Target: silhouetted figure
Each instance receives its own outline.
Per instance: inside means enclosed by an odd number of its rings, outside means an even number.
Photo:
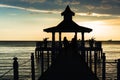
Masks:
[[[69,44],[69,42],[65,36],[63,40],[64,47],[65,49],[68,48]]]
[[[72,56],[73,55],[76,55],[78,53],[77,49],[78,49],[77,45],[78,46],[77,42],[77,38],[75,34],[74,38],[72,38],[71,43],[71,49],[73,52]]]
[[[93,47],[95,40],[96,39],[92,38],[90,39],[89,40],[89,44],[91,48]]]
[[[47,39],[49,38],[44,38],[43,42],[44,40],[44,47],[47,48],[47,43],[48,43]]]
[[[74,38],[72,38],[71,42],[71,46],[73,49],[77,48],[77,38],[75,34]]]

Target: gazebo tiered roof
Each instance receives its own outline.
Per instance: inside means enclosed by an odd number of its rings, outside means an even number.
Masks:
[[[73,21],[66,22],[68,21],[63,20],[61,23],[54,27],[49,28],[45,29],[44,30],[44,31],[49,32],[91,32],[92,30],[92,29],[81,26],[80,26]]]
[[[67,6],[64,12],[61,13],[62,16],[64,16],[64,20],[56,26],[49,28],[43,30],[46,32],[91,32],[92,30],[92,29],[81,26],[76,23],[72,20],[72,16],[73,16],[76,14],[72,11],[71,10],[69,7],[70,6]]]

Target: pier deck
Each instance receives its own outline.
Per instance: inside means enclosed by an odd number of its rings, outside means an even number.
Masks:
[[[103,72],[102,61],[103,63],[103,51],[101,47],[97,46],[92,47],[86,46],[88,47],[78,47],[77,50],[78,54],[83,57],[84,60],[87,65],[96,76],[101,77]],[[48,70],[50,66],[51,68],[52,60],[56,60],[52,58],[56,58],[59,54],[62,54],[62,52],[64,49],[64,47],[56,47],[52,48],[52,46],[50,47],[51,46],[47,47],[43,47],[37,46],[35,50],[35,54],[37,59],[40,60],[41,66],[41,74],[42,74],[47,71],[47,68]],[[69,54],[69,50],[67,53]]]

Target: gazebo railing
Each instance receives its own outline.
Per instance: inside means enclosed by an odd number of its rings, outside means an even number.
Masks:
[[[97,67],[96,66],[101,60],[102,58],[102,52],[103,54],[101,46],[101,42],[95,42],[94,45],[93,43],[91,47],[89,44],[89,42],[85,42],[85,47],[83,48],[81,48],[81,43],[82,42],[78,41],[78,50],[79,54],[82,54],[82,51],[84,51],[84,57],[86,62],[90,68],[91,69],[95,70],[93,71],[96,72],[95,69],[92,69]],[[42,42],[38,42],[37,41],[36,46],[35,54],[39,61],[40,59],[41,61],[41,65],[42,63],[41,67],[41,71],[44,72],[46,69],[47,71],[47,68],[51,65],[52,57],[52,53],[53,49],[52,46],[52,42],[50,41],[47,42],[47,46],[46,44],[43,43],[45,42],[40,41]],[[59,54],[62,49],[63,47],[64,49],[63,42],[61,42],[61,46],[59,46],[59,42],[56,41],[55,43],[54,52],[55,55]],[[93,61],[94,63],[95,67],[93,67]]]

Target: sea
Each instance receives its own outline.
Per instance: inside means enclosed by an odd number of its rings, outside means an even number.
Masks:
[[[30,64],[31,60],[30,62],[31,53],[35,53],[36,43],[36,41],[0,41],[0,80],[13,80],[13,58],[16,57],[18,58],[19,68],[19,80],[31,80],[31,66]],[[103,51],[106,55],[106,60],[109,61],[113,61],[113,62],[119,59],[120,59],[120,41],[103,41],[102,44]],[[37,66],[36,69],[36,80],[37,80],[38,76],[40,75],[38,70],[38,73],[37,70]],[[113,75],[113,78],[107,79],[110,80],[114,80],[114,77],[117,75]],[[111,72],[113,71],[111,70],[110,70]],[[110,64],[109,66],[111,66]]]
[[[19,80],[31,80],[31,53],[35,53],[35,49],[36,43],[35,41],[0,41],[0,80],[13,80],[13,58],[17,57],[18,61],[17,59],[19,66]],[[36,73],[37,78],[36,76],[36,80],[37,80],[38,75]]]

